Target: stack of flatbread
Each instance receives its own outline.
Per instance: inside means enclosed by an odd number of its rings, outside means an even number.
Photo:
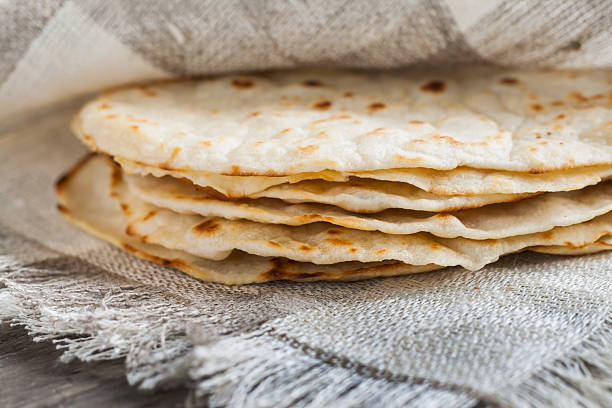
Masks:
[[[94,152],[58,182],[59,209],[77,225],[143,258],[179,269],[204,280],[236,285],[280,279],[356,279],[421,272],[458,265],[474,271],[508,253],[529,250],[559,254],[583,254],[612,248],[612,172],[612,72],[500,72],[472,70],[450,74],[411,72],[307,71],[231,76],[152,84],[108,91],[83,107],[73,122],[74,133]]]

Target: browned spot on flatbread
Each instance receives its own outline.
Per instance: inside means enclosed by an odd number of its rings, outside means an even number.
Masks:
[[[132,122],[141,123],[149,123],[149,120],[148,120],[144,118],[132,118],[130,119]]]
[[[107,120],[108,119],[112,119],[117,117],[117,115],[115,114],[110,114],[106,115]]]
[[[354,96],[354,93],[349,91],[347,93],[346,91],[343,95],[343,97],[350,98]]]
[[[358,252],[357,251],[358,249],[354,247],[352,247],[348,250],[352,253]]]
[[[333,245],[338,246],[348,246],[353,245],[353,242],[352,241],[336,238],[327,238],[329,239],[325,239],[325,241]]]
[[[450,136],[445,135],[433,134],[434,135],[430,135],[430,137],[436,140],[440,141],[454,145],[463,145],[465,144],[457,140]]]
[[[284,258],[274,258],[270,260],[272,265],[268,271],[262,273],[258,276],[261,280],[266,281],[279,280],[298,279],[302,279],[310,277],[315,277],[319,275],[318,273],[312,274],[304,274],[292,273],[287,270],[290,265],[295,263]]]
[[[284,134],[289,132],[293,129],[291,128],[285,128],[287,129],[283,129],[280,133],[280,134]]]
[[[204,146],[209,147],[211,146],[211,142],[207,140],[203,140],[205,141],[201,141],[200,144]]]
[[[396,160],[408,162],[413,163],[419,163],[423,162],[423,159],[419,157],[413,158],[408,157],[400,154],[394,154],[394,156],[393,156]],[[422,142],[425,142],[423,139]]]
[[[565,114],[560,114],[556,116],[555,119],[557,120],[561,120],[567,117],[567,115]]]
[[[318,145],[310,144],[311,145],[303,146],[298,146],[298,149],[303,152],[307,153],[311,153],[319,149],[319,147]]]
[[[248,117],[256,117],[262,114],[260,113],[262,112],[257,111],[255,112],[253,112],[248,115]]]
[[[262,176],[277,177],[284,176],[287,174],[281,173],[276,172],[270,169],[264,172],[250,172],[241,170],[240,166],[236,165],[231,165],[231,172],[222,172],[221,175],[236,176]]]
[[[313,79],[309,79],[302,82],[302,85],[309,87],[318,87],[323,86],[323,83],[321,81]]]
[[[440,93],[444,92],[446,88],[446,84],[444,81],[440,80],[432,80],[422,85],[420,88],[422,91],[434,93]]]
[[[368,268],[359,268],[354,271],[348,271],[340,273],[315,272],[311,273],[298,273],[290,271],[291,266],[296,264],[296,262],[288,260],[284,258],[274,258],[270,260],[271,266],[269,270],[259,275],[257,280],[267,281],[278,280],[297,280],[317,278],[323,278],[334,279],[358,273]]]
[[[409,121],[410,124],[415,125],[420,125],[425,124],[425,122],[418,120],[413,120]]]
[[[232,80],[232,84],[235,88],[240,89],[242,90],[251,88],[255,85],[253,81],[251,79],[245,78],[236,78]]]
[[[67,214],[69,213],[68,209],[61,204],[59,203],[57,203],[56,206],[57,210],[61,213],[63,214]]]
[[[315,125],[331,121],[337,120],[348,119],[352,119],[352,116],[348,114],[340,114],[342,115],[338,115],[332,116],[326,119],[322,119],[318,120],[312,122],[312,125]]]
[[[381,249],[377,251],[376,250],[376,254],[380,254],[379,255],[384,253],[388,251],[385,249]]]
[[[569,97],[579,102],[587,102],[590,100],[580,92],[578,91],[574,91],[569,94]]]
[[[314,248],[310,246],[306,245],[301,245],[299,248],[299,250],[304,251],[310,251],[314,250]]]
[[[517,78],[509,77],[504,77],[499,80],[500,83],[504,85],[515,85],[519,83],[519,81]]]
[[[378,128],[372,131],[367,133],[367,135],[379,135],[384,134],[388,131],[384,128]]]
[[[322,110],[326,110],[331,108],[332,104],[332,102],[328,100],[321,100],[323,101],[319,101],[313,104],[313,108],[315,109]]]
[[[331,235],[338,235],[342,234],[342,231],[331,229],[327,231],[326,230],[326,234]]]
[[[155,210],[150,210],[142,219],[142,221],[146,221],[148,220],[157,214],[157,211]]]
[[[208,219],[198,224],[192,228],[193,231],[201,235],[212,235],[212,234],[220,229],[220,225],[216,223],[214,219]]]
[[[120,203],[120,206],[122,210],[126,215],[130,215],[131,213],[131,211],[129,205],[125,203]]]
[[[133,125],[129,127],[131,127],[131,129],[134,129],[132,130],[137,131],[139,130],[139,126],[137,125]]]
[[[551,230],[550,230],[542,233],[543,238],[549,240],[553,238],[554,236],[554,232]]]
[[[266,243],[271,246],[279,248],[282,248],[282,245],[276,242],[272,241],[267,241]]]
[[[368,110],[372,113],[386,108],[386,106],[384,103],[380,102],[375,102],[368,105]]]
[[[104,110],[111,109],[111,106],[110,105],[106,103],[102,103],[99,107],[100,110]]]
[[[565,104],[565,102],[560,100],[556,100],[549,103],[552,106],[557,106],[555,107],[564,106]]]
[[[150,97],[153,97],[158,95],[159,94],[155,91],[147,87],[142,87],[140,88],[141,92]]]
[[[180,153],[181,149],[180,147],[175,147],[169,159],[166,161],[158,164],[158,167],[165,170],[175,170],[170,164],[171,161]]]
[[[544,106],[540,104],[531,104],[530,107],[533,111],[538,112],[540,112],[544,110]]]

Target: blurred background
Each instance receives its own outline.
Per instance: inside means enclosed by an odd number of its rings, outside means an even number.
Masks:
[[[173,77],[317,65],[368,68],[408,67],[417,65],[450,66],[457,64],[484,64],[500,66],[584,68],[612,67],[612,0],[487,0],[414,0],[290,1],[258,0],[197,1],[57,0],[2,0],[0,7],[0,120],[16,117],[35,108],[76,95],[135,81]]]

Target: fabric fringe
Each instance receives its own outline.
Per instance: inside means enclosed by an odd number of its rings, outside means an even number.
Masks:
[[[418,384],[406,382],[397,382],[382,378],[370,378],[348,367],[335,366],[272,336],[265,327],[253,332],[225,339],[209,344],[196,346],[192,354],[192,367],[189,375],[195,383],[190,406],[235,407],[359,407],[363,406],[396,407],[471,407],[478,403],[475,399],[463,393],[437,389],[426,383]]]
[[[63,352],[62,361],[77,359],[85,361],[103,360],[125,357],[128,382],[142,389],[155,389],[187,385],[193,390],[185,405],[192,407],[200,406],[223,407],[346,407],[369,406],[392,407],[447,407],[466,408],[478,405],[480,400],[501,406],[524,407],[597,407],[612,406],[612,321],[607,321],[586,341],[574,348],[569,356],[544,367],[539,373],[515,387],[509,387],[494,395],[476,395],[454,389],[441,389],[426,382],[410,382],[365,375],[349,363],[337,364],[274,335],[273,329],[267,323],[254,330],[210,337],[199,320],[199,311],[148,286],[110,284],[108,279],[96,281],[96,274],[75,276],[23,266],[6,256],[0,256],[0,319],[26,328],[35,341],[52,340]]]
[[[612,407],[612,319],[608,319],[585,341],[573,348],[567,356],[543,367],[541,371],[516,387],[505,390],[502,397],[499,401],[500,405],[514,406],[571,408],[578,407]]]

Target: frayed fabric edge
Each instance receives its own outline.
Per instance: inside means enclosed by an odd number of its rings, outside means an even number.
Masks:
[[[612,316],[609,316],[589,337],[576,346],[564,357],[543,366],[539,372],[517,386],[500,390],[493,400],[497,405],[513,407],[556,407],[560,408],[589,407],[612,407]]]
[[[285,406],[380,406],[449,407],[466,408],[475,406],[480,401],[466,393],[442,390],[425,383],[418,384],[364,376],[348,367],[332,365],[272,336],[263,327],[251,332],[226,336],[209,343],[192,346],[192,341],[198,342],[197,334],[185,335],[184,330],[195,321],[182,320],[182,329],[173,328],[174,336],[169,336],[165,326],[137,333],[143,326],[133,325],[133,321],[143,311],[139,308],[131,313],[125,311],[119,316],[113,308],[98,313],[110,313],[116,324],[123,322],[134,327],[123,333],[104,330],[82,330],[83,317],[70,313],[53,313],[34,295],[64,287],[60,275],[49,275],[49,281],[42,277],[28,281],[27,267],[22,267],[3,256],[0,266],[0,320],[25,327],[35,341],[52,340],[63,352],[61,360],[66,362],[75,359],[90,361],[127,357],[127,377],[130,383],[144,389],[167,388],[177,385],[188,385],[193,389],[186,406],[210,405],[214,407]],[[612,406],[612,318],[608,320],[564,358],[547,365],[538,373],[517,386],[503,389],[484,399],[499,406],[526,407],[591,407]],[[141,297],[146,287],[135,287],[121,289],[120,297]],[[134,334],[140,334],[144,338],[134,339]]]

